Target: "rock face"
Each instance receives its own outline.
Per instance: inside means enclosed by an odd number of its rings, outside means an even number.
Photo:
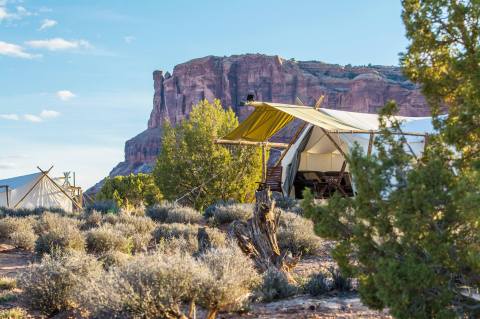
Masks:
[[[416,86],[405,79],[398,67],[384,66],[361,66],[357,67],[336,65],[313,61],[302,61],[286,60],[278,56],[270,56],[258,54],[249,54],[226,57],[209,56],[197,59],[175,66],[173,73],[158,71],[153,72],[154,88],[153,108],[148,124],[148,129],[125,143],[125,160],[112,170],[111,176],[150,171],[160,149],[160,139],[163,120],[169,120],[173,125],[187,117],[195,104],[202,99],[212,100],[217,97],[225,107],[231,106],[242,120],[251,110],[239,104],[249,94],[254,94],[256,100],[294,104],[297,97],[307,105],[314,105],[317,98],[322,95],[326,96],[322,107],[359,112],[376,113],[388,100],[395,100],[399,107],[401,115],[412,116],[426,116],[429,111],[425,100]],[[291,126],[279,133],[278,140],[289,140],[294,130]]]

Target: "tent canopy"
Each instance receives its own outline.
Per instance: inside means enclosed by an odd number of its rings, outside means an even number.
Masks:
[[[67,212],[73,212],[73,203],[71,198],[66,195],[66,191],[59,186],[55,180],[47,176],[48,172],[37,173],[0,180],[0,207],[17,208],[24,208],[31,209],[39,207],[50,208],[60,208]]]
[[[313,184],[325,184],[325,180],[329,179],[337,173],[339,181],[349,177],[349,169],[345,157],[355,145],[359,145],[367,153],[373,153],[377,151],[372,143],[374,134],[379,131],[380,123],[378,114],[349,112],[322,108],[316,109],[312,107],[262,102],[251,102],[247,104],[255,108],[251,115],[223,139],[234,141],[265,142],[294,119],[299,119],[306,122],[306,126],[296,140],[292,142],[283,155],[280,164],[282,172],[281,177],[281,188],[285,195],[291,195],[299,173],[303,182]],[[422,155],[425,143],[425,135],[434,131],[430,117],[409,117],[395,116],[394,118],[400,122],[403,133],[408,144],[406,151],[413,152],[416,157]]]
[[[255,107],[255,109],[248,118],[244,121],[234,130],[223,138],[229,140],[242,140],[258,142],[262,142],[266,141],[276,133],[296,118],[331,132],[358,132],[377,131],[379,128],[379,119],[377,114],[361,113],[342,111],[322,108],[318,109],[311,107],[265,102],[251,102],[246,105]],[[397,116],[396,119],[407,122],[418,118]]]

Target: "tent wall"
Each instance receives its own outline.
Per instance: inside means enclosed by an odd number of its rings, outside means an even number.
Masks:
[[[32,209],[37,207],[54,208],[60,208],[68,212],[72,212],[73,208],[72,201],[53,183],[41,173],[39,173],[1,181],[0,180],[0,185],[9,185],[9,205],[7,205],[7,197],[4,187],[0,192],[0,207],[8,207],[13,208],[18,204],[17,208],[23,208]]]

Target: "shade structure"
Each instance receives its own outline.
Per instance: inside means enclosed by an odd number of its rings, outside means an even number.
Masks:
[[[59,208],[67,212],[73,212],[73,204],[71,199],[62,191],[60,186],[52,179],[51,179],[43,172],[37,173],[0,180],[0,207],[33,209],[38,207],[51,208]]]
[[[378,114],[350,112],[323,108],[317,109],[312,107],[264,102],[250,102],[249,105],[255,108],[251,115],[233,131],[223,138],[236,142],[244,140],[258,142],[265,142],[294,119],[305,121],[306,125],[302,132],[284,153],[279,164],[282,168],[281,181],[281,189],[285,195],[291,195],[293,190],[296,179],[300,173],[303,179],[317,182],[326,176],[330,176],[334,172],[341,172],[340,177],[349,176],[349,169],[345,158],[356,144],[363,149],[365,153],[373,153],[377,151],[372,142],[375,134],[379,134],[380,122]],[[430,117],[412,117],[394,116],[396,120],[400,121],[403,137],[407,142],[405,146],[406,150],[413,153],[416,157],[420,157],[424,149],[426,134],[434,132]]]

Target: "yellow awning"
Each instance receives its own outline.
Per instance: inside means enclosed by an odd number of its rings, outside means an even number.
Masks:
[[[353,131],[361,128],[344,122],[332,116],[321,110],[317,110],[311,107],[282,104],[276,103],[254,102],[247,104],[255,107],[254,112],[233,131],[223,138],[231,140],[243,140],[261,142],[266,141],[289,123],[295,118],[297,118],[330,131],[332,130],[347,131]]]

